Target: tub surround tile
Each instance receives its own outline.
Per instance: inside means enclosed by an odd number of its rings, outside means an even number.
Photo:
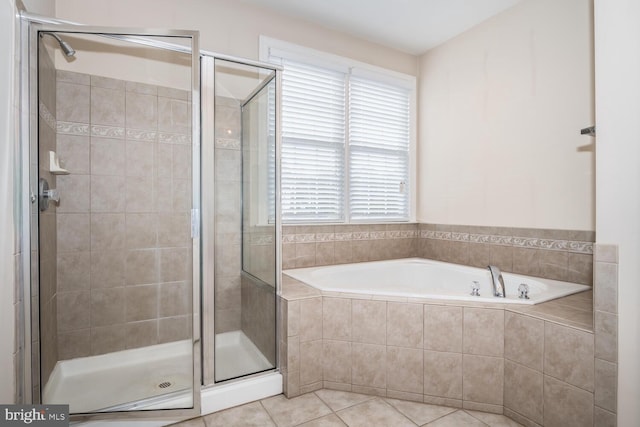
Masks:
[[[594,406],[593,401],[593,394],[553,378],[546,375],[544,377],[544,420],[543,425],[551,427],[555,426],[578,427],[590,426],[593,425]]]
[[[513,247],[509,246],[503,246],[499,244],[491,245],[490,252],[490,264],[499,267],[503,271],[509,272],[513,271]]]
[[[323,371],[322,360],[322,356],[323,349],[322,340],[316,340],[312,341],[300,342],[300,387],[322,381]]]
[[[316,243],[315,251],[316,255],[315,265],[330,265],[335,264],[335,246],[333,241],[328,242],[320,242]]]
[[[594,339],[593,334],[547,322],[545,322],[545,331],[544,373],[590,392],[594,391]]]
[[[594,269],[594,308],[600,311],[612,313],[617,313],[618,287],[618,264],[600,262],[596,262]]]
[[[513,272],[536,277],[540,277],[541,271],[538,255],[538,250],[533,248],[513,247]]]
[[[568,253],[568,263],[566,280],[570,282],[591,285],[593,281],[593,255],[589,254]]]
[[[352,300],[352,340],[355,342],[373,344],[386,344],[387,302],[383,301]]]
[[[423,349],[423,306],[418,304],[406,304],[390,302],[387,305],[387,345],[416,348]]]
[[[595,407],[594,414],[594,426],[601,427],[617,427],[617,417],[615,413],[608,411],[598,407]]]
[[[543,422],[543,373],[531,369],[505,359],[504,372],[504,406],[539,424]]]
[[[322,305],[323,316],[322,319],[322,326],[323,330],[322,337],[325,339],[350,341],[352,336],[351,327],[351,300],[344,298],[332,298],[324,297]]]
[[[424,349],[428,350],[450,352],[462,352],[462,308],[453,306],[424,305]]]
[[[417,394],[421,397],[423,393],[423,375],[418,374],[423,372],[423,350],[388,346],[387,351],[386,370],[387,368],[387,387],[389,391],[392,390]]]
[[[463,311],[463,352],[466,354],[471,354],[502,357],[504,353],[504,310],[480,309],[465,307]]]
[[[424,351],[424,394],[435,397],[461,400],[463,396],[463,358],[461,353],[448,353],[444,352]],[[431,403],[443,404],[436,402],[428,402]]]
[[[613,412],[617,412],[617,376],[618,372],[616,363],[611,363],[597,358],[595,361],[595,394],[594,392],[595,405],[603,409]]]
[[[305,299],[300,301],[300,335],[300,341],[304,342],[312,340],[321,340],[323,331],[322,323],[323,315],[323,300],[320,296],[313,298]]]
[[[323,344],[322,362],[323,364],[323,380],[338,383],[350,383],[351,379],[351,358],[352,354],[351,347],[351,342],[339,341],[333,341],[324,339]]]
[[[484,268],[491,263],[490,245],[481,243],[469,243],[469,265],[475,267]],[[428,253],[423,255],[427,258],[433,258]],[[431,239],[424,239],[428,241]]]
[[[504,368],[504,359],[500,357],[493,357],[470,355],[465,354],[463,357],[463,400],[481,403],[486,403],[496,405],[503,405]]]
[[[613,245],[597,243],[594,248],[594,261],[601,262],[611,263],[618,264],[618,245]]]
[[[505,311],[505,338],[504,340],[505,344],[504,354],[506,358],[535,370],[542,372],[543,368],[544,344],[544,321],[527,316]]]
[[[595,324],[594,328],[595,334],[595,357],[604,360],[611,362],[617,362],[617,350],[618,344],[617,340],[618,330],[618,315],[600,311],[595,311]]]
[[[365,387],[385,389],[387,385],[386,370],[386,346],[382,345],[378,345],[357,343],[352,343],[352,384]]]
[[[282,296],[288,300],[308,299],[309,298],[321,296],[321,292],[317,289],[298,281],[287,275],[283,273],[282,280]]]
[[[541,275],[544,277],[556,280],[566,281],[568,276],[567,272],[568,266],[568,253],[563,251],[540,250],[539,255],[539,263]]]
[[[568,326],[542,320],[528,312],[531,308],[499,306],[488,308],[456,303],[451,305],[427,301],[398,302],[358,295],[337,295],[288,300],[299,304],[298,334],[288,338],[293,348],[287,347],[287,365],[285,369],[286,393],[290,396],[323,387],[406,401],[420,401],[460,408],[506,414],[524,425],[539,426],[548,418],[557,416],[543,413],[542,408],[546,408],[549,390],[556,390],[548,384],[559,384],[565,390],[584,392],[570,394],[571,399],[584,403],[589,395],[593,409],[593,371],[591,389],[588,388],[588,358],[581,353],[591,354],[592,366],[594,350],[593,333]],[[407,346],[406,336],[403,345],[392,345],[391,320],[404,317],[404,324],[409,326],[411,305],[421,308],[414,322],[419,322],[423,349]],[[316,332],[317,339],[308,341],[306,353],[320,359],[320,367],[303,367],[317,362],[309,357],[308,362],[302,361],[301,338],[305,317],[319,319],[322,333]],[[556,306],[587,308],[591,295],[584,293],[563,298]],[[489,345],[480,330],[474,331],[473,325],[482,325],[493,331],[498,330],[501,338]],[[475,351],[495,351],[495,347],[500,348],[500,340],[504,346],[496,356],[469,353]],[[347,338],[344,322],[337,319],[350,317],[351,335]],[[429,325],[435,330],[439,330],[447,337],[429,337]],[[430,350],[430,345],[436,348],[459,349],[451,352]],[[422,369],[424,376],[416,382],[415,371]],[[601,370],[600,384],[611,377]],[[321,342],[321,351],[309,349]],[[603,388],[600,395],[604,402],[607,389]],[[296,347],[300,353],[299,360],[295,361]],[[334,306],[322,309],[328,302]],[[460,331],[456,340],[450,338]],[[478,337],[481,344],[473,344]],[[303,304],[308,304],[309,309],[302,308]],[[380,328],[387,333],[381,336]],[[559,322],[570,322],[559,318]]]

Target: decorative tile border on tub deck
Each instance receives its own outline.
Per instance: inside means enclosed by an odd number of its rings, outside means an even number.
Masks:
[[[593,279],[593,249],[595,233],[591,231],[557,230],[499,227],[423,224],[419,224],[419,256],[426,258],[483,268],[490,264],[498,266],[503,271],[556,280],[592,285]]]
[[[593,285],[593,245],[595,233],[591,231],[557,230],[499,227],[404,223],[406,224],[373,224],[284,226],[282,239],[283,265],[285,269],[413,257],[419,257],[483,268],[490,264],[496,265],[503,271],[551,279]]]
[[[564,251],[576,253],[593,254],[593,242],[587,241],[557,240],[559,239],[496,235],[453,232],[426,230],[420,230],[420,238],[464,242],[477,243],[538,249]]]

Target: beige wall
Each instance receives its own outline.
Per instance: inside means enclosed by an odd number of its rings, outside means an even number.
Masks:
[[[640,343],[638,339],[640,295],[640,265],[637,261],[640,257],[640,169],[637,162],[640,157],[640,140],[637,127],[640,114],[640,49],[640,3],[633,0],[595,0],[596,106],[598,132],[597,145],[597,220],[596,224],[597,242],[617,244],[619,249],[618,282],[619,345],[618,360],[618,425],[622,427],[637,425],[640,418],[640,365]]]
[[[527,0],[420,57],[418,196],[418,221],[449,224],[492,225],[541,228],[594,230],[594,163],[593,145],[582,152],[581,147],[592,143],[592,139],[579,135],[579,129],[593,124],[593,94],[591,1],[587,0]]]
[[[201,49],[257,60],[259,55],[259,35],[265,35],[339,55],[348,56],[363,62],[392,69],[412,75],[416,74],[416,57],[339,33],[304,21],[293,19],[235,0],[188,0],[184,1],[158,0],[111,0],[107,2],[94,0],[56,0],[56,17],[93,25],[119,26],[199,30],[201,37]]]

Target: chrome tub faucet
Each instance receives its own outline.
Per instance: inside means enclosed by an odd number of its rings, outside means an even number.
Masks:
[[[493,294],[496,297],[500,297],[504,298],[506,297],[504,281],[500,269],[496,266],[490,265],[487,267],[491,275],[491,279]]]

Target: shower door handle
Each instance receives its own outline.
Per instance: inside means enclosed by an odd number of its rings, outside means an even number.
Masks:
[[[59,191],[56,189],[50,189],[48,183],[46,179],[40,178],[39,183],[39,210],[42,212],[47,210],[49,206],[49,201],[52,201],[59,204],[60,198]]]

